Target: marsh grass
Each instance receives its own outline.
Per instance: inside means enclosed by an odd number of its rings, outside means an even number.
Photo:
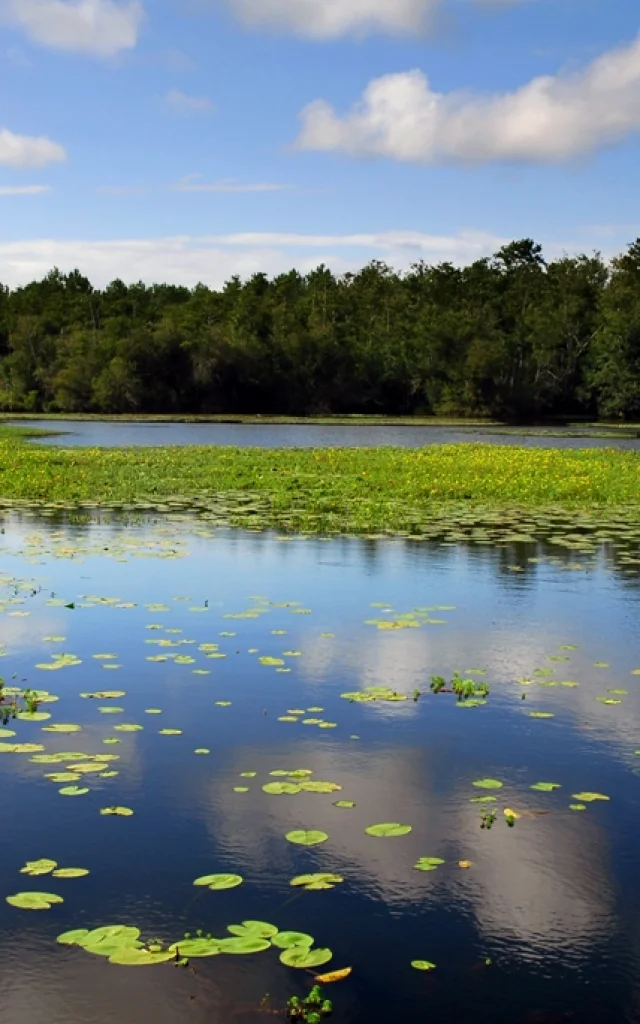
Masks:
[[[477,513],[478,517],[516,508],[537,514],[546,510],[554,514],[619,510],[633,517],[640,502],[640,453],[607,449],[530,449],[477,444],[432,446],[421,449],[285,449],[190,447],[108,449],[31,446],[6,437],[0,441],[0,500],[92,506],[144,503],[152,505],[178,499],[203,504],[221,502],[230,507],[232,525],[277,526],[309,532],[420,532],[422,524]]]

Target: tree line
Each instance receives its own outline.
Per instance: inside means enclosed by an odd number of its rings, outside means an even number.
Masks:
[[[573,416],[627,419],[640,418],[640,238],[609,264],[598,253],[545,261],[540,244],[525,238],[467,266],[415,264],[402,274],[376,260],[357,272],[336,277],[323,265],[304,276],[293,270],[271,279],[259,272],[243,283],[236,275],[222,287],[126,284],[118,279],[99,291],[77,270],[65,275],[55,269],[42,280],[14,289],[0,285],[0,409],[5,411],[123,413],[276,413],[294,415],[354,413],[492,416],[514,421]]]

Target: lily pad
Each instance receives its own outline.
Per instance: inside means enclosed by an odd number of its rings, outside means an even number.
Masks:
[[[233,934],[241,936],[247,935],[256,936],[263,939],[270,939],[278,934],[278,927],[266,922],[252,920],[242,921],[241,926],[229,926],[228,930]]]
[[[109,962],[113,964],[118,964],[124,966],[152,966],[160,963],[164,963],[174,959],[176,955],[171,951],[153,952],[144,949],[128,948],[123,948],[122,950],[109,957]]]
[[[497,780],[488,778],[477,780],[472,783],[473,787],[490,790],[495,789],[499,789],[503,787],[503,783]]]
[[[204,938],[194,938],[183,940],[172,944],[169,948],[172,953],[179,953],[180,956],[190,958],[217,956],[221,951],[219,943],[220,940]]]
[[[435,964],[429,961],[419,960],[413,960],[410,965],[417,970],[424,971],[430,971],[436,968]]]
[[[262,790],[266,793],[272,795],[294,795],[300,793],[302,787],[298,784],[285,782],[271,782],[262,786]]]
[[[280,955],[280,961],[287,966],[306,969],[319,967],[329,962],[333,957],[332,951],[326,948],[310,949],[305,946],[292,946],[294,947],[284,949]]]
[[[422,871],[428,871],[437,870],[437,868],[446,862],[442,858],[432,857],[420,857],[414,866],[414,869]]]
[[[530,786],[531,789],[537,791],[546,792],[550,792],[556,789],[561,788],[560,784],[547,782],[539,782]]]
[[[412,826],[404,824],[394,823],[383,823],[370,826],[365,829],[366,834],[376,837],[397,837],[406,835],[412,831]]]
[[[308,890],[329,889],[333,888],[338,884],[344,882],[344,878],[338,874],[328,873],[314,873],[297,876],[290,881],[290,885],[294,887],[303,887]]]
[[[609,801],[611,797],[595,792],[581,792],[576,794],[572,794],[574,800],[585,803],[600,801]]]
[[[242,876],[236,874],[222,873],[218,873],[199,877],[192,883],[196,886],[205,886],[214,891],[230,889],[239,886],[243,880]]]
[[[81,787],[74,785],[66,786],[62,788],[58,791],[60,795],[73,797],[77,796],[86,795],[90,790],[86,787]]]
[[[281,949],[298,948],[312,948],[314,940],[309,934],[292,931],[279,931],[276,936],[272,937],[272,945]]]
[[[318,845],[328,840],[329,836],[325,832],[318,830],[292,830],[284,836],[290,842],[298,845],[309,846],[307,847]]]
[[[219,940],[220,951],[224,953],[238,955],[246,955],[264,951],[270,948],[271,944],[269,940],[261,938],[256,935],[248,935],[241,937],[236,937]]]
[[[38,876],[51,873],[57,866],[57,862],[50,859],[43,858],[36,861],[27,861],[25,865],[20,872],[31,876]]]
[[[56,941],[60,944],[72,946],[81,944],[82,940],[88,936],[89,932],[87,929],[76,929],[65,932],[58,936]]]
[[[53,877],[69,879],[77,878],[86,876],[90,873],[88,869],[80,868],[61,868],[53,871]]]
[[[129,817],[133,815],[134,811],[130,808],[118,806],[113,806],[100,809],[100,815],[105,816],[118,816]]]
[[[25,892],[6,897],[6,902],[15,907],[20,909],[31,910],[48,910],[53,904],[60,904],[64,902],[63,898],[55,894],[40,892]]]

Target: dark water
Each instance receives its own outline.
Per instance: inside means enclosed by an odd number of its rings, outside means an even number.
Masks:
[[[274,1019],[258,1009],[267,991],[272,1009],[309,990],[313,975],[281,965],[276,951],[193,960],[197,974],[165,964],[134,971],[54,941],[67,929],[126,922],[169,943],[199,928],[221,937],[228,925],[252,918],[309,933],[334,956],[321,972],[353,965],[351,978],[328,987],[337,1024],[387,1024],[392,1021],[533,1022],[630,1022],[640,1020],[640,889],[636,881],[640,833],[640,675],[640,592],[636,540],[617,564],[610,549],[585,557],[524,544],[502,548],[418,545],[397,541],[295,539],[214,529],[185,519],[118,526],[63,527],[7,517],[2,542],[2,674],[58,694],[50,722],[81,724],[79,734],[54,736],[38,722],[14,721],[17,742],[42,742],[48,751],[118,754],[116,778],[88,777],[89,794],[69,799],[44,774],[61,768],[30,762],[30,754],[0,754],[2,896],[35,889],[58,893],[66,902],[40,914],[0,903],[1,1024],[246,1024]],[[452,694],[429,694],[429,676],[483,668],[491,690],[487,705],[463,709]],[[261,791],[273,770],[304,768],[343,787],[339,793],[274,796]],[[90,876],[70,880],[20,875],[24,862],[43,857],[90,870]],[[473,781],[488,777],[502,781],[492,831],[482,830]],[[339,694],[377,685],[424,694],[418,701],[350,703]],[[292,876],[313,871],[339,872],[346,880],[331,891],[307,892],[289,887]],[[243,875],[243,885],[221,893],[193,887],[198,875],[227,871]],[[411,835],[385,839],[366,836],[365,827],[386,820],[412,824]],[[322,829],[329,841],[309,849],[290,844],[284,834],[295,828]],[[289,709],[313,709],[335,729],[280,721]],[[55,652],[74,653],[83,663],[52,672],[35,669]],[[417,628],[382,629],[369,618],[391,622],[418,607]],[[586,789],[611,797],[572,812],[573,795]],[[412,868],[419,856],[443,857],[446,864],[426,874]],[[79,692],[125,689],[118,701],[81,699]],[[133,818],[101,817],[98,810],[111,804],[134,808]],[[194,663],[151,662],[149,655],[193,656]],[[616,706],[595,700],[615,688],[628,690]],[[97,653],[115,653],[120,669],[105,671]],[[555,781],[563,787],[551,793],[530,790],[537,781]],[[208,659],[201,643],[217,643],[226,658]],[[258,662],[264,655],[282,659],[289,674]],[[503,819],[506,806],[523,814],[511,830]],[[410,967],[415,958],[438,965],[428,975]],[[113,731],[118,721],[145,726],[136,733]],[[195,642],[173,648],[144,643],[162,639]],[[334,807],[337,798],[356,801],[353,810]],[[579,682],[578,687],[543,686],[553,680]],[[100,706],[124,707],[121,714],[101,714]],[[183,730],[181,736],[158,735],[166,727]],[[553,718],[531,718],[530,711],[549,711]]]
[[[638,438],[621,436],[620,431],[585,427],[579,430],[534,428],[525,431],[498,427],[380,426],[354,426],[298,424],[165,423],[74,421],[30,421],[30,426],[65,431],[64,436],[43,438],[33,442],[39,444],[90,447],[205,445],[273,448],[312,447],[361,447],[394,446],[412,448],[433,444],[484,443],[509,444],[527,447],[581,448],[610,447],[632,450],[640,446]]]

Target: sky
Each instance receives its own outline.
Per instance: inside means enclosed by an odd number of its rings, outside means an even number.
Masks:
[[[597,250],[609,259],[640,236],[640,11],[637,0],[285,0],[0,0],[0,281],[12,287],[43,276],[55,266],[66,272],[77,267],[99,287],[113,280],[221,285],[234,274],[306,272],[323,263],[340,275],[378,258],[401,271],[418,261],[466,264],[517,238],[531,237],[542,244],[547,258]]]

